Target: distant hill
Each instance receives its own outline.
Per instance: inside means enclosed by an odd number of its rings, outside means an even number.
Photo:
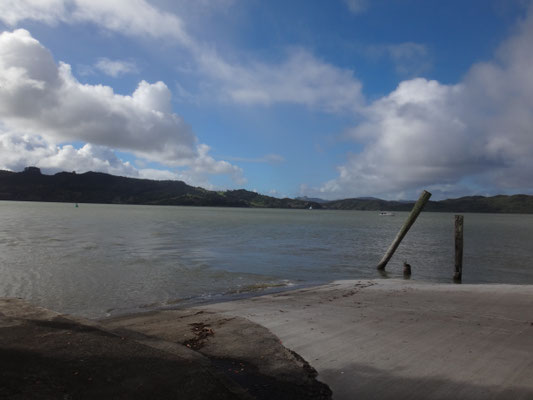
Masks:
[[[181,181],[160,181],[122,177],[103,173],[91,172],[80,174],[65,172],[58,173],[54,175],[44,175],[37,167],[28,167],[22,172],[0,171],[0,200],[43,201],[89,203],[135,204],[162,205],[219,206],[236,207],[293,208],[321,208],[320,204],[314,202],[289,199],[280,199],[244,190],[220,191],[211,191],[198,187],[188,185]]]
[[[439,201],[429,201],[424,208],[425,211],[440,212],[505,213],[533,213],[533,196],[518,194],[513,196],[500,195],[491,197],[475,196],[464,197],[456,199],[450,199]],[[413,208],[414,201],[389,201],[378,199],[373,199],[355,198],[353,199],[348,199],[333,201],[322,204],[323,207],[329,209],[352,210],[366,210],[377,211],[381,210],[394,211],[409,211]]]
[[[471,196],[454,199],[449,199],[437,202],[429,202],[426,209],[428,211],[449,211],[462,212],[485,213],[533,213],[533,196],[521,194],[511,195],[512,196],[500,195],[490,197],[476,196]]]
[[[80,174],[63,172],[52,175],[44,175],[37,167],[28,167],[22,172],[0,171],[0,200],[43,201],[90,203],[210,206],[272,208],[317,209],[387,211],[410,211],[414,201],[388,201],[370,197],[365,197],[331,201],[321,199],[302,197],[294,199],[286,198],[280,199],[245,190],[213,191],[191,186],[181,181],[160,181],[122,177],[102,173],[90,172]],[[474,196],[438,201],[429,201],[424,211],[447,212],[518,213],[533,213],[533,196],[519,194],[510,196],[501,195],[490,197]]]
[[[394,211],[409,211],[412,207],[414,202],[404,202],[388,201],[375,198],[355,198],[351,199],[336,200],[327,203],[323,205],[329,209],[350,210],[364,210],[377,211],[381,210]]]
[[[313,202],[320,203],[326,203],[330,201],[319,198],[310,198],[306,196],[302,196],[300,197],[296,197],[295,199],[297,200]]]

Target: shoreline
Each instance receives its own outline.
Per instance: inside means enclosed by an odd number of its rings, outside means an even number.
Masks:
[[[481,399],[486,398],[533,398],[533,285],[487,284],[448,284],[395,280],[365,280],[359,281],[339,281],[313,289],[262,297],[254,300],[206,306],[205,309],[229,315],[239,315],[265,326],[280,338],[284,344],[308,360],[319,372],[318,378],[330,386],[335,398],[348,399],[356,395],[362,398],[418,398],[422,399],[447,398]]]
[[[393,276],[369,278],[351,279],[342,279],[330,281],[317,282],[297,283],[290,282],[288,285],[277,285],[267,286],[263,288],[238,291],[233,291],[205,296],[197,296],[181,299],[168,300],[164,302],[143,305],[133,306],[129,308],[114,308],[107,311],[107,315],[102,316],[86,317],[82,315],[76,317],[99,321],[136,315],[150,312],[180,310],[184,310],[193,308],[206,307],[220,303],[224,303],[238,301],[244,301],[259,297],[274,295],[281,293],[324,287],[329,285],[365,281],[372,281],[384,283],[391,282],[419,285],[433,285],[437,287],[441,285],[451,285],[461,291],[461,287],[466,288],[463,290],[471,290],[478,286],[483,287],[524,287],[533,286],[533,283],[501,283],[487,282],[471,283],[467,282],[455,283],[451,277],[449,281],[433,280],[419,280],[415,278],[402,278],[402,272],[395,271]]]
[[[249,203],[233,204],[218,203],[206,204],[201,203],[193,204],[188,202],[180,203],[171,203],[133,202],[95,201],[86,201],[73,198],[69,200],[61,200],[1,198],[0,201],[5,202],[40,203],[72,204],[129,206],[174,207],[209,208],[251,210],[280,210],[309,211],[309,205],[315,206],[311,210],[320,212],[337,211],[344,212],[351,211],[378,212],[386,210],[398,213],[409,213],[417,199],[399,203],[393,200],[376,199],[384,203],[377,206],[370,206],[364,205],[341,207],[334,207],[328,208],[328,203],[349,202],[354,199],[331,200],[320,203],[310,200],[303,200],[296,198],[287,198],[281,199],[264,195],[259,195],[278,201],[288,201],[291,205],[274,205],[266,206]],[[526,203],[525,210],[503,209],[499,206],[480,204],[478,200],[470,200],[471,204],[466,207],[462,206],[455,208],[447,208],[446,204],[440,207],[439,203],[450,201],[458,201],[462,198],[450,198],[452,199],[432,200],[424,212],[432,213],[469,214],[485,214],[492,215],[496,214],[511,215],[533,215],[533,211],[529,209]],[[524,198],[533,197],[532,195],[516,193],[518,194],[506,195],[502,194],[486,197],[482,200],[490,201],[497,197],[507,197]],[[465,196],[469,197],[484,197],[482,196]],[[361,200],[365,203],[369,200]]]
[[[234,290],[222,293],[211,294],[207,296],[203,295],[190,297],[181,299],[170,299],[163,302],[159,302],[122,308],[114,308],[106,310],[106,315],[102,316],[88,316],[72,314],[79,318],[83,318],[96,321],[103,321],[110,319],[137,315],[152,312],[162,311],[183,310],[221,303],[236,301],[280,293],[308,288],[318,287],[329,284],[331,282],[297,283],[290,282],[282,286],[277,284],[260,288],[240,291]]]
[[[243,318],[266,328],[280,339],[283,345],[303,357],[318,373],[318,380],[327,384],[331,388],[335,399],[366,398],[391,399],[406,398],[434,399],[448,398],[483,399],[532,398],[533,392],[533,285],[491,284],[458,284],[433,283],[396,279],[345,280],[323,285],[231,301],[203,305],[187,310],[227,318]],[[126,316],[115,319],[116,325],[158,336],[168,335],[164,312],[154,312],[149,315]],[[216,338],[208,338],[205,351],[209,353],[210,341]]]
[[[334,399],[368,398],[383,399],[444,399],[448,398],[477,399],[527,399],[533,397],[533,285],[493,284],[448,284],[396,279],[342,280],[323,285],[301,288],[178,309],[155,310],[90,321],[72,318],[73,325],[91,326],[134,346],[142,345],[173,356],[194,355],[197,364],[201,358],[215,388],[220,384],[236,398],[267,398],[273,393],[291,393],[293,398],[328,398],[328,387],[332,390]],[[4,333],[20,325],[6,326],[5,318],[18,319],[32,325],[37,307],[26,306],[19,310],[18,318],[5,312],[5,299],[0,314]],[[70,317],[44,313],[49,321]],[[1,347],[23,346],[19,341]],[[38,348],[43,344],[30,342]],[[52,351],[45,348],[40,353]]]

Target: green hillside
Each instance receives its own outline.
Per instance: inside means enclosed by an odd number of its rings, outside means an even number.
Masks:
[[[181,181],[159,181],[115,176],[103,173],[91,172],[80,174],[63,172],[52,175],[44,175],[38,168],[28,167],[22,172],[0,171],[0,200],[43,201],[89,203],[136,204],[159,205],[223,206],[234,207],[304,208],[321,208],[318,203],[288,199],[280,199],[244,190],[239,190],[216,192],[188,185]]]
[[[52,175],[44,175],[38,168],[28,167],[22,172],[0,171],[0,200],[43,201],[92,203],[207,206],[273,208],[316,209],[386,211],[409,211],[415,202],[397,201],[388,201],[369,197],[327,201],[320,199],[309,199],[305,198],[295,199],[286,198],[280,199],[245,190],[213,191],[191,186],[181,181],[159,181],[115,176],[103,173],[91,172],[80,174],[63,172]],[[474,196],[428,202],[424,211],[445,212],[510,213],[533,213],[533,196],[519,194],[510,196],[501,195],[490,197]]]

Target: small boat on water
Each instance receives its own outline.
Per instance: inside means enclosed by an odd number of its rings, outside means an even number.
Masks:
[[[393,212],[385,211],[380,211],[379,214],[381,216],[394,216],[395,214]]]
[[[308,209],[311,210],[314,208],[311,206],[310,205]]]

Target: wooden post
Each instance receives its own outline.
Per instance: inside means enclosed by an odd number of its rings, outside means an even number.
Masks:
[[[431,196],[431,193],[424,190],[415,204],[412,210],[407,219],[395,238],[377,267],[378,270],[383,270],[393,255],[400,243],[407,233],[410,228],[414,223],[425,205]]]
[[[463,250],[463,225],[464,219],[463,215],[455,215],[455,268],[454,281],[461,282],[462,278],[462,272]]]
[[[411,275],[411,265],[404,261],[403,266],[403,273],[404,277],[410,277]]]

